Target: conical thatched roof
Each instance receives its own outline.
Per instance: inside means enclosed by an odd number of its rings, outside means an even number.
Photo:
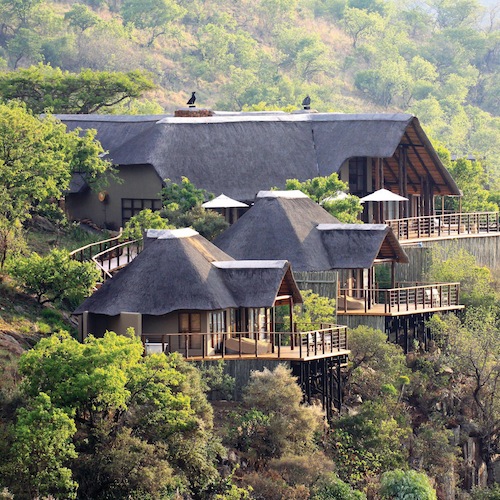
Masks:
[[[342,224],[325,210],[302,193],[293,196],[292,192],[260,192],[254,206],[213,242],[236,259],[288,259],[295,271],[320,271],[334,269],[370,268],[377,259],[386,259],[401,262],[407,262],[407,257],[390,228],[384,224]]]
[[[105,283],[76,310],[75,314],[88,312],[113,316],[125,311],[151,315],[163,315],[176,310],[215,310],[240,307],[271,307],[282,289],[282,282],[286,284],[285,288],[291,292],[296,302],[301,302],[300,293],[291,274],[289,262],[283,261],[238,262],[202,237],[196,231],[183,229],[179,230],[158,230],[149,232],[144,249],[132,262]]]
[[[316,230],[316,226],[321,223],[329,224],[338,222],[338,220],[304,194],[299,192],[295,196],[290,192],[285,191],[282,196],[277,192],[260,192],[253,207],[214,241],[216,245],[235,258],[240,259],[259,259],[263,258],[280,259],[286,259],[290,261],[295,271],[316,271],[330,269],[329,259],[322,242],[320,232]]]

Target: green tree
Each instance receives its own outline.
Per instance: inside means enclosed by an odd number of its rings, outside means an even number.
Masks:
[[[35,295],[39,303],[53,302],[57,303],[66,299],[74,306],[78,304],[89,295],[100,277],[99,271],[93,262],[81,262],[71,259],[67,251],[55,249],[45,256],[41,256],[34,252],[28,257],[18,257],[10,263],[9,268],[10,273],[28,293]]]
[[[182,177],[180,184],[175,183],[168,179],[165,180],[165,186],[162,190],[162,202],[164,209],[163,214],[170,224],[178,228],[185,227],[191,227],[197,231],[203,236],[209,240],[213,239],[227,228],[228,224],[223,216],[212,210],[206,210],[200,205],[207,199],[212,199],[213,195],[205,190],[197,188],[188,178]]]
[[[500,425],[500,373],[498,369],[498,359],[500,359],[500,338],[497,324],[496,309],[488,310],[484,308],[471,308],[467,309],[465,319],[461,322],[454,316],[447,318],[435,318],[430,325],[433,332],[437,333],[440,342],[443,346],[445,360],[453,370],[465,378],[464,382],[458,388],[463,405],[471,411],[474,419],[480,429],[479,434],[482,441],[481,451],[486,464],[490,464],[492,456],[500,451],[500,436],[498,432]]]
[[[252,427],[256,425],[258,430],[248,442],[249,449],[258,450],[256,457],[258,461],[264,462],[271,458],[279,458],[287,453],[299,454],[306,454],[315,448],[314,437],[316,432],[322,427],[322,414],[318,408],[302,405],[303,394],[299,386],[289,370],[284,365],[278,365],[272,372],[265,368],[262,372],[252,372],[250,381],[244,391],[244,401],[246,406],[251,409],[246,415],[244,420],[253,421]],[[254,416],[249,420],[250,415]]]
[[[462,212],[469,212],[499,211],[499,206],[489,201],[488,200],[489,191],[485,189],[486,175],[480,161],[471,161],[461,158],[450,163],[448,169],[453,178],[463,193],[462,202]]]
[[[311,330],[320,328],[321,323],[331,324],[335,322],[335,300],[314,293],[310,290],[302,290],[301,293],[303,300],[303,304],[295,306],[294,315],[294,321],[297,325],[299,331]]]
[[[356,8],[347,7],[344,11],[343,16],[343,20],[346,32],[348,33],[352,40],[353,47],[356,48],[361,40],[365,39],[382,30],[384,25],[384,21],[381,15],[377,12],[369,12]]]
[[[25,61],[31,63],[31,64],[39,62],[43,59],[42,52],[42,40],[40,35],[28,28],[19,28],[13,37],[9,41],[7,45],[10,63],[16,69],[20,63]]]
[[[80,136],[78,130],[68,133],[65,126],[50,116],[39,118],[34,116],[23,107],[14,103],[0,105],[0,247],[2,251],[0,263],[3,267],[9,247],[14,235],[18,235],[22,223],[38,210],[60,199],[64,191],[68,188],[73,171],[81,171],[92,185],[96,183],[98,178],[104,183],[106,173],[111,171],[110,164],[98,157],[103,151],[101,145],[94,140],[95,132],[91,131]]]
[[[343,481],[335,474],[332,473],[319,479],[312,490],[311,500],[366,500],[366,495],[359,491],[355,490],[348,484]]]
[[[408,471],[398,470],[390,471],[383,474],[381,480],[381,486],[380,491],[382,498],[390,500],[436,500],[437,498],[435,490],[431,485],[428,477],[423,473],[411,470]]]
[[[125,23],[133,23],[137,28],[149,31],[149,38],[147,44],[148,48],[153,44],[156,38],[167,33],[168,25],[173,21],[182,17],[187,11],[174,0],[124,0],[122,6],[121,13]]]
[[[22,408],[18,410],[17,419],[12,430],[12,441],[8,459],[4,465],[2,472],[7,475],[12,491],[21,498],[34,498],[52,496],[56,498],[76,498],[76,491],[77,485],[72,479],[71,470],[64,466],[69,459],[76,458],[77,454],[71,440],[76,431],[76,427],[72,418],[63,410],[53,406],[48,395],[41,392],[33,400],[28,408]]]
[[[127,240],[133,240],[142,238],[144,233],[148,229],[167,229],[171,227],[166,219],[161,216],[159,212],[154,212],[150,209],[145,209],[132,217],[125,225],[122,236],[122,239]]]
[[[285,186],[285,190],[299,190],[303,192],[316,202],[322,204],[324,208],[337,218],[342,222],[359,222],[357,219],[358,214],[362,212],[363,208],[357,197],[350,195],[346,197],[338,195],[348,192],[348,184],[338,179],[338,174],[334,173],[326,177],[318,177],[301,182],[296,179],[287,179]]]
[[[411,433],[411,429],[405,425],[398,422],[383,402],[369,402],[363,404],[356,415],[342,417],[334,424],[332,432],[328,437],[326,454],[336,462],[338,476],[353,486],[358,487],[366,481],[382,472],[398,467],[404,467],[408,457],[408,451],[404,444]]]
[[[219,491],[223,488],[215,464],[222,450],[212,431],[213,418],[211,408],[204,395],[198,370],[184,362],[180,356],[151,355],[144,357],[142,342],[130,332],[131,336],[121,336],[108,331],[103,338],[88,337],[83,344],[62,333],[43,339],[20,359],[20,371],[25,376],[24,393],[28,398],[34,398],[41,392],[48,394],[54,406],[61,409],[74,418],[78,431],[75,437],[75,447],[80,457],[71,464],[74,476],[79,485],[79,495],[88,498],[103,498],[112,492],[122,497],[137,492],[145,496],[171,487],[184,493],[202,497],[209,491]],[[157,473],[157,479],[165,481],[160,485],[151,478]],[[122,471],[115,477],[115,466]],[[169,474],[170,467],[175,473]]]
[[[491,271],[485,266],[478,265],[474,256],[462,248],[458,248],[454,245],[448,249],[436,246],[432,248],[431,257],[431,264],[427,274],[428,280],[432,282],[460,282],[460,301],[467,306],[490,306],[495,303],[497,295],[492,286],[492,280]]]
[[[350,353],[348,366],[344,373],[344,385],[347,395],[351,396],[355,394],[361,395],[363,399],[378,400],[382,394],[383,388],[391,385],[395,387],[400,383],[400,377],[406,377],[409,372],[407,368],[404,354],[400,346],[387,342],[387,335],[380,330],[361,325],[348,331],[348,340]]]
[[[180,185],[168,179],[165,179],[162,191],[162,203],[164,208],[172,211],[177,210],[182,212],[186,212],[196,206],[200,205],[208,199],[212,199],[214,195],[210,195],[206,190],[197,188],[187,177],[182,177]]]
[[[126,73],[84,70],[79,73],[73,73],[49,66],[40,64],[40,65],[0,74],[0,95],[4,101],[13,100],[19,100],[23,102],[36,114],[44,113],[49,110],[55,113],[89,114],[109,109],[121,102],[142,96],[145,92],[154,88],[154,84],[145,73],[137,70]]]
[[[77,3],[72,5],[71,9],[65,14],[64,18],[68,21],[70,26],[77,28],[83,33],[86,30],[96,25],[100,22],[100,18],[85,5]]]

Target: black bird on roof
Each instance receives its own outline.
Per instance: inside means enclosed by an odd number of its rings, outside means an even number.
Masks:
[[[188,105],[191,107],[195,107],[195,103],[196,99],[195,92],[192,92],[192,94],[190,98],[187,102],[187,106]]]
[[[311,99],[309,95],[307,95],[302,102],[302,104],[305,110],[309,110],[310,108]]]

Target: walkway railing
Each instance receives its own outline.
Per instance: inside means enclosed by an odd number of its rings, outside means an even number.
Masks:
[[[293,357],[303,358],[313,356],[343,354],[348,349],[347,336],[347,327],[339,325],[321,325],[323,328],[304,332],[263,332],[257,333],[249,332],[197,333],[159,333],[143,334],[141,338],[145,347],[146,354],[157,352],[169,353],[174,352],[180,352],[186,358],[223,358],[229,355],[241,357],[289,359]]]
[[[418,312],[436,308],[449,309],[459,305],[460,283],[398,283],[399,287],[390,289],[341,289],[338,298],[337,309],[339,313],[360,312],[380,312],[386,314],[402,312]]]
[[[121,228],[118,235],[114,237],[104,240],[89,244],[80,248],[74,250],[70,253],[70,257],[81,262],[90,261],[96,253],[100,253],[113,247],[117,244],[122,235],[122,230]]]
[[[454,213],[439,215],[387,220],[386,222],[393,230],[396,236],[400,240],[406,240],[432,238],[475,234],[494,233],[500,233],[500,212],[478,212],[476,213]]]
[[[113,272],[128,264],[143,250],[143,238],[135,240],[129,241],[114,246],[94,255],[92,259],[96,264],[101,273],[103,281],[111,277]]]

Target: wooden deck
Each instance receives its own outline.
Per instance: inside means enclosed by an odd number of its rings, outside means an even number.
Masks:
[[[398,287],[389,289],[340,289],[337,301],[337,312],[339,316],[345,315],[376,316],[399,316],[427,312],[437,312],[463,309],[464,305],[459,305],[460,283],[398,283]]]
[[[240,355],[236,354],[226,354],[223,356],[219,354],[204,357],[200,356],[191,356],[186,360],[191,361],[216,360],[233,360],[256,359],[291,361],[307,361],[335,357],[345,357],[347,363],[347,358],[351,351],[347,349],[340,349],[336,351],[314,354],[301,356],[298,349],[291,350],[290,346],[285,346],[281,348],[281,353],[266,353],[256,356],[252,354],[244,354]]]
[[[386,310],[385,304],[373,304],[365,313],[365,309],[356,309],[338,310],[336,314],[340,317],[345,315],[364,316],[382,316],[395,317],[420,313],[441,312],[453,310],[460,310],[466,307],[462,305],[428,307],[424,308],[410,304],[401,305],[399,309],[393,308],[389,311]]]
[[[479,212],[477,213],[454,213],[439,215],[415,217],[400,219],[387,220],[385,221],[393,230],[401,244],[423,241],[438,240],[462,237],[471,237],[500,235],[500,212]]]
[[[274,332],[266,333],[262,332],[257,334],[251,332],[213,333],[195,333],[143,334],[141,338],[145,347],[145,354],[178,352],[183,355],[186,359],[195,361],[225,359],[259,359],[293,361],[299,360],[304,361],[327,358],[347,358],[349,352],[347,340],[347,327],[339,325],[322,326],[321,328],[304,332]],[[260,340],[257,336],[266,336]]]

